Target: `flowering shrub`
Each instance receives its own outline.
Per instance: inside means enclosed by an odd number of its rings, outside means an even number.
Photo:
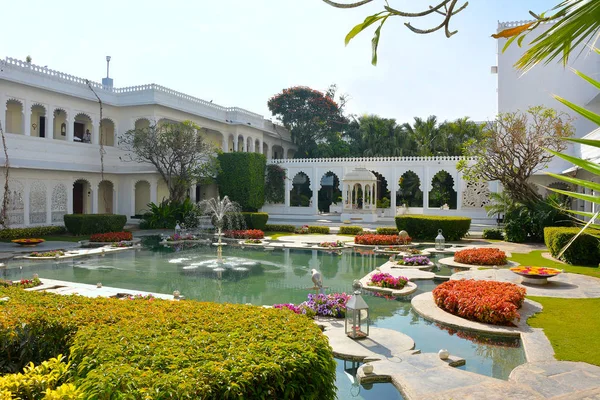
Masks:
[[[244,241],[244,243],[249,244],[261,244],[262,242],[262,240],[260,239],[248,239]]]
[[[0,279],[0,287],[16,287],[25,289],[41,285],[43,283],[36,277],[32,278],[34,279],[22,279],[19,281],[4,280]]]
[[[309,226],[307,225],[303,225],[302,227],[298,228],[295,229],[295,233],[298,234],[308,234],[309,232]]]
[[[130,242],[124,241],[122,242],[115,242],[111,244],[111,247],[115,248],[119,248],[132,247],[132,243]]]
[[[94,234],[90,236],[90,242],[118,242],[128,240],[132,240],[133,238],[132,233],[123,231],[124,232],[113,232]]]
[[[408,253],[412,255],[418,255],[422,254],[422,250],[416,249],[404,249],[401,251]]]
[[[503,265],[507,263],[506,253],[496,248],[478,248],[476,249],[467,249],[456,252],[454,256],[454,261],[459,263],[475,265]]]
[[[172,235],[171,235],[166,239],[169,241],[178,241],[191,240],[195,240],[196,238],[194,235],[190,234],[182,234],[176,233]]]
[[[558,269],[545,267],[529,266],[519,266],[510,268],[510,270],[521,275],[541,276],[545,276],[550,277],[555,276],[561,273],[562,271]]]
[[[428,265],[430,262],[429,258],[424,256],[406,256],[401,260],[397,261],[398,266],[399,265],[414,266],[419,266]]]
[[[55,257],[56,255],[60,256],[64,256],[65,255],[64,251],[60,250],[53,250],[55,251],[39,252],[33,252],[28,255],[31,257]]]
[[[526,290],[512,283],[491,281],[461,280],[452,280],[442,283],[433,290],[433,297],[437,306],[450,313],[466,319],[481,322],[497,325],[511,325],[513,320],[521,318],[518,312],[525,298]]]
[[[40,238],[29,238],[27,239],[17,239],[11,240],[11,242],[22,245],[29,245],[38,244],[44,242],[45,242],[45,240]]]
[[[357,244],[368,245],[393,245],[410,244],[412,240],[410,237],[403,238],[403,239],[396,235],[386,235],[368,234],[363,235],[359,235],[355,236],[354,242]]]
[[[371,281],[367,284],[370,286],[378,286],[383,288],[398,289],[402,289],[406,285],[409,280],[408,278],[401,276],[397,278],[388,273],[384,273],[378,272],[371,276]]]
[[[317,315],[322,316],[326,316],[338,318],[345,318],[346,304],[351,296],[345,293],[326,294],[308,294],[308,300],[296,306],[296,305],[289,303],[277,304],[272,307],[282,309],[286,308],[298,314],[304,314],[311,318]]]
[[[264,238],[264,232],[260,230],[229,230],[224,232],[224,236],[228,238],[243,239],[260,239]]]
[[[319,247],[333,248],[343,248],[344,246],[344,242],[337,240],[339,241],[331,242],[321,242],[319,245]]]

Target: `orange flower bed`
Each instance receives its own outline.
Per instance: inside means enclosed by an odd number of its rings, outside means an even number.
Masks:
[[[438,307],[450,313],[469,320],[497,325],[512,325],[512,321],[521,318],[517,310],[522,306],[526,294],[526,290],[512,283],[491,281],[461,280],[452,280],[442,283],[433,290],[434,300]]]
[[[366,245],[403,245],[410,244],[413,240],[409,237],[401,238],[397,235],[388,235],[368,234],[363,235],[359,235],[355,236],[354,242],[357,244]]]
[[[502,251],[496,248],[478,248],[476,249],[467,249],[456,252],[454,256],[454,261],[460,263],[474,265],[503,265],[507,264],[507,258],[505,252]]]
[[[112,232],[106,233],[94,234],[90,236],[90,242],[117,242],[131,240],[133,239],[132,233],[123,231],[124,232]]]
[[[11,242],[22,245],[31,245],[38,244],[44,242],[45,242],[45,240],[40,238],[29,238],[27,239],[17,239],[11,240]]]
[[[264,238],[264,233],[262,230],[253,229],[249,230],[229,230],[224,232],[224,236],[228,238],[245,239],[260,239]]]
[[[518,274],[522,275],[526,275],[546,277],[552,277],[558,275],[563,271],[558,269],[546,267],[528,266],[519,266],[510,268],[510,270]]]

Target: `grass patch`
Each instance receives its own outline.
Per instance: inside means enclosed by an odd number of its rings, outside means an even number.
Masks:
[[[571,299],[540,297],[527,297],[543,305],[543,311],[529,318],[527,322],[531,326],[537,328],[543,328],[545,333],[552,345],[558,360],[573,361],[581,361],[600,366],[600,327],[600,320],[598,316],[600,312],[600,299]]]
[[[536,250],[529,253],[513,253],[509,260],[517,262],[523,265],[539,266],[555,268],[564,270],[565,272],[585,275],[600,278],[600,270],[598,267],[582,266],[575,266],[558,262],[544,258],[541,254],[549,251],[545,250]]]
[[[296,236],[297,234],[290,232],[277,232],[265,231],[264,233],[265,237],[267,236],[271,237],[272,240],[276,240],[280,237],[285,236]]]

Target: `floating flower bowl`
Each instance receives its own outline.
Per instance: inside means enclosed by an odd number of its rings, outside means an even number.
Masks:
[[[563,271],[558,269],[545,267],[527,266],[520,266],[509,268],[512,272],[519,275],[523,277],[523,283],[540,284],[546,284],[548,278],[554,277],[563,272]]]
[[[45,241],[44,239],[34,238],[30,239],[19,239],[11,240],[11,242],[15,243],[22,246],[34,246],[41,243]]]

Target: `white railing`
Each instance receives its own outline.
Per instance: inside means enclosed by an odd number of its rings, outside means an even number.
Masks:
[[[519,21],[513,21],[499,22],[498,25],[499,30],[516,27],[522,25],[533,22],[535,22],[535,20],[523,20]],[[551,24],[557,22],[555,21],[545,21],[541,23],[544,24]]]
[[[298,163],[306,164],[309,163],[331,163],[344,162],[357,163],[380,162],[422,162],[445,161],[457,162],[461,160],[476,161],[476,157],[448,156],[434,156],[428,157],[411,156],[407,157],[359,157],[337,158],[313,158],[291,159],[276,159],[268,160],[269,164]]]

